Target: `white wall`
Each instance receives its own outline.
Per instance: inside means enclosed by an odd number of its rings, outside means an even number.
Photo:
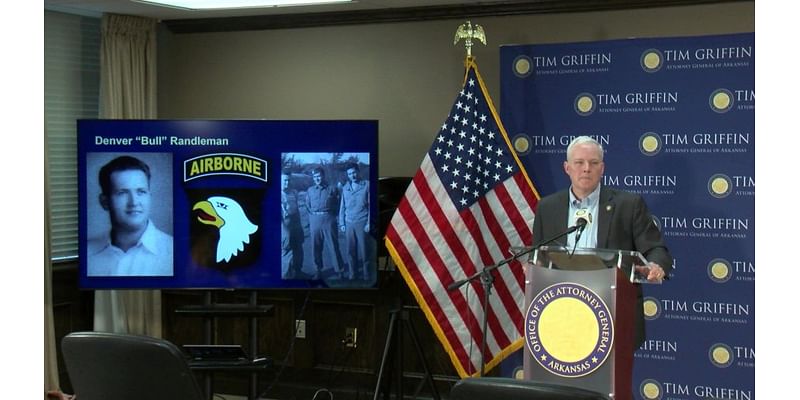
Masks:
[[[173,34],[165,30],[159,38],[159,118],[170,119],[199,118],[222,119],[376,119],[380,122],[379,175],[384,176],[412,176],[448,112],[462,83],[465,52],[463,42],[453,46],[454,33],[463,20],[452,20],[276,30],[188,34]],[[734,2],[721,4],[599,12],[480,18],[471,20],[485,28],[488,44],[473,48],[482,75],[499,111],[499,46],[505,44],[524,44],[590,41],[638,37],[660,37],[751,32],[755,30],[755,2]]]

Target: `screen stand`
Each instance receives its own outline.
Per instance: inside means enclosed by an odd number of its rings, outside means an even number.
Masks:
[[[196,306],[186,306],[176,309],[176,313],[185,316],[202,317],[204,324],[204,339],[206,344],[214,344],[214,330],[217,319],[221,317],[247,317],[249,324],[249,333],[250,359],[255,361],[258,356],[258,336],[257,327],[258,319],[264,317],[270,317],[274,315],[274,305],[258,305],[258,292],[253,290],[248,293],[248,302],[228,304],[215,302],[212,291],[208,290],[203,293],[203,304]],[[203,374],[203,380],[204,388],[209,399],[213,399],[213,371],[235,371],[243,373],[249,373],[249,400],[254,400],[258,398],[258,373],[266,370],[272,363],[258,363],[254,361],[251,365],[235,366],[205,366],[201,367],[189,365],[192,369]]]

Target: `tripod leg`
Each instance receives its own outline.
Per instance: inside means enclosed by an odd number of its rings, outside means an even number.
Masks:
[[[404,322],[406,318],[406,313],[403,311],[402,306],[397,310],[400,314],[396,328],[396,342],[395,347],[396,367],[396,374],[397,384],[395,400],[404,400],[404,372],[403,357],[404,359],[403,330]]]
[[[397,317],[397,312],[392,312],[391,314],[389,326],[387,334],[385,346],[380,365],[373,397],[373,400],[377,400],[380,389],[381,384],[383,380],[385,367],[389,358],[390,350],[392,346],[396,321]],[[388,395],[388,388],[384,393]]]
[[[434,382],[424,354],[422,351],[416,332],[410,320],[407,311],[404,315],[405,323],[408,329],[418,355],[422,363],[424,369],[425,375],[425,379],[430,387],[432,396],[434,400],[441,400],[437,390]]]

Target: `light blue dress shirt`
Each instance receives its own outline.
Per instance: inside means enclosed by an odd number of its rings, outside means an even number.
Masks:
[[[571,187],[569,193],[570,199],[567,224],[570,227],[575,225],[577,220],[576,214],[582,209],[589,213],[589,222],[585,227],[576,248],[597,248],[597,226],[600,186],[599,184],[598,187],[584,199],[578,199],[574,194]],[[567,248],[574,248],[577,231],[568,235],[567,240]]]

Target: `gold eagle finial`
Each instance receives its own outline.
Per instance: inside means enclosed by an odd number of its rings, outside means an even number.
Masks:
[[[486,45],[486,40],[484,31],[481,25],[476,24],[473,26],[469,20],[459,26],[455,34],[454,45],[457,44],[460,39],[465,39],[465,45],[468,59],[472,57],[471,50],[473,44],[472,40],[475,39]]]

